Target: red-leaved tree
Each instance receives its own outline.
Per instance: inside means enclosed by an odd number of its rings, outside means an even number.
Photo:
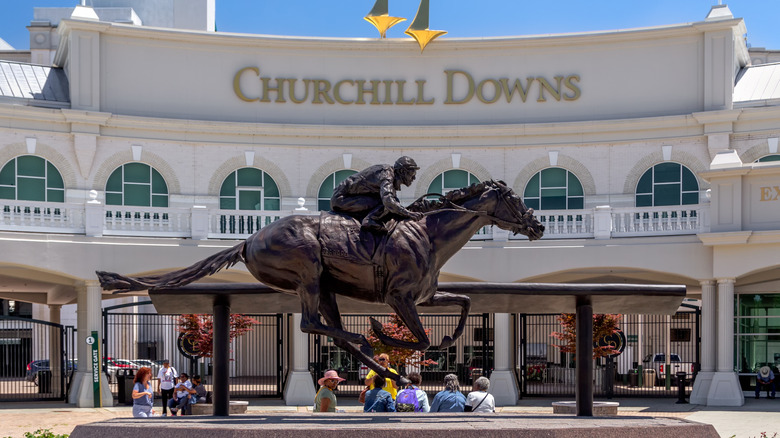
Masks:
[[[558,319],[562,327],[562,332],[552,332],[551,336],[564,342],[564,345],[554,345],[563,352],[570,353],[576,353],[576,315],[572,313],[565,313],[558,316]],[[619,314],[593,314],[593,335],[594,343],[606,336],[619,332],[618,326],[621,318]],[[619,353],[612,345],[603,346],[594,345],[593,350],[593,358],[604,357]]]
[[[390,364],[397,368],[403,365],[407,367],[414,366],[427,366],[436,364],[437,362],[431,359],[423,360],[424,354],[420,351],[410,349],[390,347],[382,343],[376,336],[372,329],[368,329],[364,334],[377,355],[384,353],[388,355]],[[389,322],[383,324],[383,333],[393,338],[410,342],[417,342],[417,339],[405,325],[398,315],[392,313],[389,317]],[[430,329],[425,329],[426,334],[430,336]]]
[[[201,357],[212,357],[213,351],[213,322],[212,315],[208,314],[183,314],[178,318],[179,330],[192,344]],[[260,325],[259,321],[241,314],[231,314],[229,322],[229,331],[230,341],[252,330],[254,325]]]

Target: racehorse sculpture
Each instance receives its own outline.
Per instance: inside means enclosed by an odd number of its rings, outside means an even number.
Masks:
[[[372,319],[371,324],[380,341],[388,346],[424,350],[432,345],[418,316],[417,306],[461,306],[461,317],[453,335],[442,339],[441,348],[449,347],[463,332],[470,307],[469,296],[437,292],[437,280],[442,267],[480,228],[492,224],[510,232],[524,234],[531,240],[540,239],[545,228],[516,194],[501,181],[490,180],[450,192],[434,201],[419,199],[407,208],[424,214],[421,220],[405,219],[389,224],[387,234],[377,234],[361,229],[358,221],[347,216],[324,212],[317,216],[296,215],[284,217],[263,228],[241,243],[182,270],[160,275],[133,278],[106,272],[97,272],[103,288],[120,292],[180,287],[242,261],[257,280],[278,291],[299,296],[302,306],[301,331],[331,337],[336,345],[349,352],[381,376],[406,384],[406,380],[372,360],[373,351],[364,335],[344,331],[335,295],[371,302],[388,304],[416,337],[417,342],[403,341],[384,335],[381,324]]]

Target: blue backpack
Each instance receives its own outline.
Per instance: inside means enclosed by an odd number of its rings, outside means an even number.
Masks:
[[[420,408],[416,393],[416,389],[412,387],[400,391],[397,395],[396,402],[396,412],[422,412],[422,409]]]

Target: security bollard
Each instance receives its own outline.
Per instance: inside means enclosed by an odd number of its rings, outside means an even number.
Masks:
[[[683,371],[676,372],[678,388],[678,400],[675,404],[686,404],[688,403],[685,397],[685,389],[686,383],[685,378],[686,380],[687,373]]]

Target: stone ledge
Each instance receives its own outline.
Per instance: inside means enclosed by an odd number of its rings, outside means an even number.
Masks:
[[[190,406],[191,412],[193,416],[198,415],[200,416],[205,415],[213,415],[214,409],[213,404],[201,403],[197,403]],[[229,401],[229,415],[240,414],[244,414],[247,412],[248,402],[246,401]]]
[[[618,402],[605,402],[593,401],[593,415],[597,417],[610,416],[617,416],[619,404]],[[576,401],[564,401],[560,402],[553,402],[552,405],[554,414],[559,414],[576,415],[577,412]]]

